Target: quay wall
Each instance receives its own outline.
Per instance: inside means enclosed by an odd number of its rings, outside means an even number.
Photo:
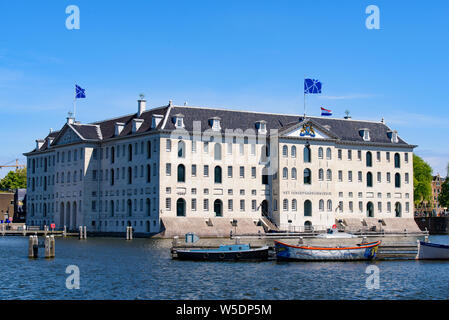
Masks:
[[[423,231],[428,230],[430,235],[431,234],[449,234],[449,217],[415,217],[415,221],[420,229]]]

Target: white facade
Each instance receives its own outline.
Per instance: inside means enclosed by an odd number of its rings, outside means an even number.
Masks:
[[[263,120],[264,114],[258,114],[262,119],[256,122],[253,136],[243,129],[223,136],[225,121],[218,117],[208,119],[210,134],[185,129],[189,124],[182,113],[174,113],[177,107],[170,105],[163,109],[153,109],[151,119],[139,101],[139,113],[125,121],[117,118],[113,135],[107,138],[102,137],[108,129],[102,123],[83,125],[70,120],[59,132],[52,133],[44,140],[38,140],[36,150],[25,154],[28,158],[27,225],[49,225],[54,222],[59,229],[66,225],[70,231],[85,224],[91,232],[124,232],[125,226],[130,225],[139,233],[156,233],[160,231],[162,217],[180,217],[178,219],[220,217],[227,219],[250,218],[257,220],[264,214],[283,230],[291,229],[300,230],[306,226],[331,227],[337,219],[373,217],[380,219],[394,217],[413,217],[413,146],[405,143],[397,144],[397,134],[390,134],[392,143],[375,143],[370,141],[369,129],[361,129],[361,141],[348,141],[321,126],[316,119],[303,119],[296,125],[282,127],[278,136],[270,135],[268,141],[265,136],[270,133]],[[139,128],[144,126],[145,121],[151,122],[152,129],[140,132]],[[182,107],[185,112],[198,112],[192,107]],[[131,126],[129,134],[122,135],[127,125]],[[168,130],[168,125],[174,125],[178,130]],[[268,154],[266,144],[270,145]]]

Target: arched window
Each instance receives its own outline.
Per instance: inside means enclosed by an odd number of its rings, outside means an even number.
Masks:
[[[177,181],[180,182],[185,182],[185,166],[183,164],[179,164],[181,165],[178,165],[177,172]]]
[[[297,211],[297,201],[298,200],[294,199],[292,201],[292,211]]]
[[[292,168],[291,176],[293,180],[296,180],[297,178],[297,172],[296,168]]]
[[[320,200],[319,201],[319,211],[324,211],[324,200],[322,199]]]
[[[152,154],[151,149],[151,141],[147,141],[147,158],[151,158],[151,152]]]
[[[327,148],[326,151],[326,158],[329,160],[333,159],[332,158],[332,153],[330,148]]]
[[[323,159],[323,148],[321,147],[319,147],[318,151],[318,155],[319,159]]]
[[[304,170],[304,184],[311,184],[311,170],[307,168],[305,169]]]
[[[113,217],[114,217],[115,212],[114,201],[112,200],[110,200],[110,216]]]
[[[181,140],[179,141],[178,142],[178,158],[185,158],[185,142]]]
[[[132,184],[132,167],[128,167],[128,184]]]
[[[223,215],[223,204],[221,200],[217,199],[214,202],[214,212],[216,217],[222,217]]]
[[[132,216],[132,203],[131,199],[128,199],[127,202],[127,214],[129,217]]]
[[[304,149],[304,162],[306,163],[310,163],[311,161],[311,150],[309,146],[305,146]]]
[[[401,204],[400,202],[396,202],[395,205],[395,216],[397,217],[401,217],[402,213],[401,214],[402,207],[401,209]]]
[[[373,187],[373,177],[371,172],[368,172],[367,175],[367,187]]]
[[[149,164],[147,164],[146,169],[147,179],[147,183],[151,182],[151,165]]]
[[[283,157],[287,157],[288,155],[288,148],[285,144],[283,147],[283,153],[282,151]]]
[[[323,181],[324,179],[324,173],[323,169],[319,169],[318,173],[318,177],[319,181]]]
[[[148,197],[146,200],[146,212],[147,216],[151,216],[151,201]]]
[[[132,161],[132,146],[130,143],[128,146],[128,161]]]
[[[394,158],[394,162],[395,168],[400,168],[400,157],[399,153],[395,153]]]
[[[177,201],[176,206],[176,210],[177,216],[185,216],[186,214],[186,202],[183,198],[179,198]]]
[[[111,178],[110,183],[112,185],[114,185],[115,181],[115,173],[114,169],[111,169],[110,176],[111,174]]]
[[[328,169],[327,172],[327,181],[332,181],[332,173],[331,169]]]
[[[115,147],[111,147],[110,151],[111,153],[111,163],[114,163],[115,161]]]
[[[221,160],[222,158],[222,147],[220,143],[215,143],[214,148],[214,160]]]
[[[304,203],[304,216],[312,216],[312,204],[310,200],[306,200]]]
[[[296,158],[296,146],[292,146],[291,149],[291,156],[292,158]]]
[[[218,184],[222,183],[222,168],[220,166],[216,166],[214,170],[214,182]]]
[[[374,217],[374,206],[372,202],[368,202],[367,205],[367,217]]]
[[[396,173],[395,176],[395,186],[396,188],[400,188],[401,186],[401,177],[399,173]]]
[[[333,201],[329,200],[327,202],[327,211],[330,212],[332,211],[332,202]]]
[[[288,170],[285,166],[283,169],[283,179],[288,179]]]
[[[372,167],[372,154],[369,150],[366,154],[366,166],[368,167]]]

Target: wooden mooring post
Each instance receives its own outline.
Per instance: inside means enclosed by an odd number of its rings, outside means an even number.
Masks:
[[[29,237],[29,243],[28,254],[29,258],[37,258],[38,256],[38,237],[35,235],[33,235]]]
[[[80,226],[79,229],[79,239],[82,240],[84,239],[85,241],[87,238],[87,227],[85,226]]]
[[[55,240],[54,235],[50,235],[45,237],[45,258],[54,258],[55,256]]]
[[[127,226],[126,229],[126,240],[132,240],[133,238],[133,231],[132,226]]]
[[[63,231],[63,237],[66,237],[67,235],[67,229],[65,225],[64,224]]]

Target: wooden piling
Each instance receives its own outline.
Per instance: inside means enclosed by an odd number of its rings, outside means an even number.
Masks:
[[[67,233],[67,229],[65,225],[64,224],[63,233],[63,237],[66,237]]]
[[[23,236],[26,236],[26,231],[27,229],[25,224],[23,227]]]
[[[133,236],[133,231],[131,226],[127,226],[126,229],[126,240],[132,240]]]
[[[87,239],[87,226],[85,226],[83,227],[84,231],[84,239],[88,240]]]
[[[45,258],[54,258],[55,256],[55,243],[54,236],[52,235],[50,236],[46,236],[45,239]]]
[[[51,235],[50,238],[50,253],[51,257],[55,257],[55,239],[54,235]]]
[[[35,235],[29,237],[29,247],[28,254],[29,258],[37,258],[38,256],[38,237]]]

